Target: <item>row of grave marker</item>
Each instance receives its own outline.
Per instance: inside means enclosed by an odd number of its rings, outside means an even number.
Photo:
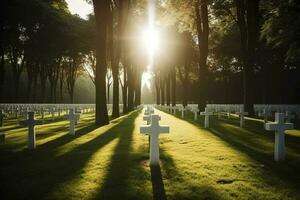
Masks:
[[[35,126],[44,124],[44,112],[50,112],[53,121],[55,118],[55,110],[58,114],[59,117],[63,111],[65,114],[65,118],[69,120],[69,135],[75,135],[75,128],[80,118],[80,114],[83,113],[94,112],[95,106],[94,104],[1,104],[0,108],[6,108],[7,111],[14,110],[23,110],[23,119],[19,121],[19,125],[28,127],[28,149],[35,149],[36,145]],[[4,112],[3,109],[0,109],[0,128],[3,124],[3,119],[9,115]],[[0,143],[5,142],[5,133],[0,132]],[[35,120],[35,114],[34,110],[41,115],[41,120]],[[110,107],[111,104],[108,104],[108,107]]]
[[[27,127],[28,127],[28,148],[31,149],[35,149],[36,147],[36,139],[35,126],[44,124],[43,123],[43,120],[36,120],[34,116],[36,114],[33,112],[28,112],[28,119],[20,121],[20,125]],[[79,112],[75,112],[75,108],[71,108],[67,117],[69,121],[69,134],[71,135],[75,135],[75,126],[80,118],[80,114]],[[4,135],[4,136],[6,135],[2,134],[0,135]],[[4,138],[3,139],[4,141]]]
[[[17,114],[14,116],[18,117],[18,113],[21,113],[23,119],[19,123],[20,125],[28,127],[28,148],[33,149],[36,147],[35,126],[44,124],[44,117],[46,112],[50,113],[53,122],[55,119],[55,114],[57,114],[59,118],[64,111],[67,116],[66,117],[69,121],[69,135],[75,135],[75,126],[78,122],[80,118],[80,114],[83,113],[94,112],[94,104],[1,104],[0,108],[5,108],[0,110],[0,128],[3,124],[3,118],[15,113]],[[5,139],[5,133],[1,132],[0,135],[0,142],[4,143]],[[37,112],[41,116],[41,120],[35,120],[35,114]],[[4,113],[4,109],[9,113],[10,114]]]
[[[277,161],[285,160],[285,131],[290,130],[294,128],[293,123],[290,123],[291,116],[285,112],[286,113],[275,112],[275,122],[269,122],[265,119],[264,129],[268,131],[275,131],[274,157],[274,160]],[[230,111],[235,110],[239,107],[239,112],[236,112],[240,119],[240,127],[244,126],[245,122],[244,117],[249,114],[244,111],[244,107],[239,105],[235,107],[231,105],[228,106],[235,109],[228,109],[226,105],[215,105],[213,106],[206,107],[204,112],[200,112],[200,114],[205,116],[204,120],[204,124],[205,128],[209,128],[209,116],[213,115],[215,111],[216,112],[227,111],[227,114],[230,118]],[[199,110],[196,106],[191,107],[191,106],[184,107],[182,106],[156,106],[160,109],[171,112],[171,113],[176,114],[176,110],[181,111],[181,117],[184,118],[184,111],[189,110],[194,113],[194,120],[197,120],[197,117]],[[297,105],[293,108],[298,107]],[[219,117],[221,115],[218,115],[218,119]]]

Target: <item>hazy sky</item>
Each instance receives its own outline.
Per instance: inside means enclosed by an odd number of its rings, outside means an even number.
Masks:
[[[93,9],[92,5],[90,5],[84,0],[66,0],[66,1],[68,4],[69,9],[72,14],[77,14],[81,17],[85,19],[86,19],[88,14],[90,14],[93,10]]]

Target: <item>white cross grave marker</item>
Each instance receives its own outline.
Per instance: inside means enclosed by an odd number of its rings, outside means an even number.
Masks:
[[[271,114],[270,111],[266,108],[264,108],[263,112],[264,120],[265,124],[268,120],[268,118]]]
[[[44,122],[44,110],[45,109],[41,108],[41,118]]]
[[[180,106],[178,110],[181,111],[181,118],[184,118],[184,113],[186,109],[185,107],[181,106],[181,108]]]
[[[151,115],[151,124],[149,125],[140,126],[140,132],[143,134],[150,135],[150,165],[157,165],[159,161],[159,134],[162,133],[169,133],[169,126],[160,126],[159,124],[160,116],[156,114],[152,114],[154,115]]]
[[[294,119],[295,116],[289,111],[286,111],[285,118],[286,118],[286,122],[289,123],[290,123],[292,119]]]
[[[55,119],[55,110],[53,106],[51,109],[52,121],[56,120]]]
[[[146,111],[145,109],[144,115],[150,115],[154,113],[154,109],[152,107],[148,106],[147,105]]]
[[[291,123],[284,123],[284,113],[275,113],[275,122],[266,123],[265,125],[265,129],[269,131],[275,131],[275,140],[274,153],[274,157],[275,161],[285,160],[285,135],[284,133],[286,129],[287,130],[293,129],[293,124]]]
[[[80,117],[81,111],[76,108],[75,110],[75,114],[78,114],[76,116],[75,125],[77,125],[79,120],[80,120]]]
[[[69,134],[71,135],[75,135],[75,127],[77,119],[79,114],[75,112],[75,110],[76,109],[72,108],[69,110],[69,114],[68,117],[70,126],[69,129]]]
[[[200,112],[200,115],[204,115],[205,117],[205,125],[204,123],[205,127],[205,128],[209,128],[209,116],[214,114],[211,112],[210,113],[208,108],[205,108],[205,112]]]
[[[2,109],[0,111],[0,127],[4,126],[3,125],[3,120],[6,115]]]
[[[240,127],[243,127],[245,123],[244,118],[245,115],[248,115],[248,112],[244,112],[244,108],[242,107],[240,108],[240,112],[235,113],[238,114],[240,119]]]
[[[176,110],[177,110],[176,106],[174,106],[170,109],[172,109],[172,112],[175,116],[176,114]]]
[[[28,148],[31,149],[35,149],[36,145],[35,127],[37,125],[41,125],[42,123],[42,121],[34,119],[34,112],[28,112],[28,119],[23,121],[20,121],[20,125],[24,126],[28,126]]]
[[[145,120],[147,125],[151,124],[151,115],[144,115],[143,118],[144,122]]]
[[[197,117],[199,110],[197,107],[193,107],[191,110],[193,113],[194,111],[194,121],[197,121]]]
[[[23,113],[23,118],[24,120],[28,120],[29,119],[28,115],[29,111],[29,109],[27,106],[25,110]]]

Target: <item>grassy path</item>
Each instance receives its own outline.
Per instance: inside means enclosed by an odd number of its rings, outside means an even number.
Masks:
[[[162,117],[161,124],[171,125],[171,133],[160,136],[161,158],[160,167],[150,169],[148,162],[148,138],[139,133],[139,127],[142,122],[142,114],[139,110],[114,120],[109,125],[99,128],[93,125],[93,115],[85,114],[78,125],[76,136],[69,136],[67,132],[68,122],[64,121],[49,122],[37,128],[37,149],[33,151],[26,150],[26,130],[15,125],[14,121],[8,121],[0,131],[5,129],[8,135],[6,143],[0,145],[0,186],[1,199],[95,199],[113,200],[118,199],[142,200],[153,199],[285,199],[300,199],[300,178],[299,165],[300,156],[299,138],[297,133],[287,139],[288,155],[286,162],[277,164],[273,161],[273,135],[260,132],[255,124],[245,129],[241,129],[233,123],[217,120],[212,121],[212,129],[207,130],[202,128],[201,121],[193,123],[191,112],[187,117],[187,121],[160,111],[156,110]]]

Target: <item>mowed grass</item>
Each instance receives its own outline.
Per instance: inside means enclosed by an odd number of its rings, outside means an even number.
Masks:
[[[247,119],[245,128],[238,128],[237,119],[227,120],[211,119],[211,129],[204,129],[201,117],[196,123],[192,119],[192,113],[188,113],[187,117],[184,121],[178,117],[156,110],[161,116],[161,124],[170,125],[170,134],[160,134],[160,145],[161,161],[159,167],[150,168],[148,163],[149,153],[148,138],[139,133],[139,127],[142,123],[142,111],[137,111],[113,120],[109,125],[99,128],[93,124],[94,114],[84,114],[76,128],[76,136],[68,136],[68,122],[62,118],[55,121],[47,120],[45,124],[36,128],[37,138],[37,149],[28,151],[26,147],[27,137],[26,129],[17,125],[15,119],[6,120],[4,127],[0,128],[0,132],[5,131],[7,135],[5,144],[0,144],[0,185],[1,199],[103,199],[107,200],[122,199],[144,200],[149,199],[300,199],[300,136],[299,131],[292,131],[287,137],[287,161],[280,163],[273,162],[273,153],[274,133],[262,131],[262,122],[255,120]]]

